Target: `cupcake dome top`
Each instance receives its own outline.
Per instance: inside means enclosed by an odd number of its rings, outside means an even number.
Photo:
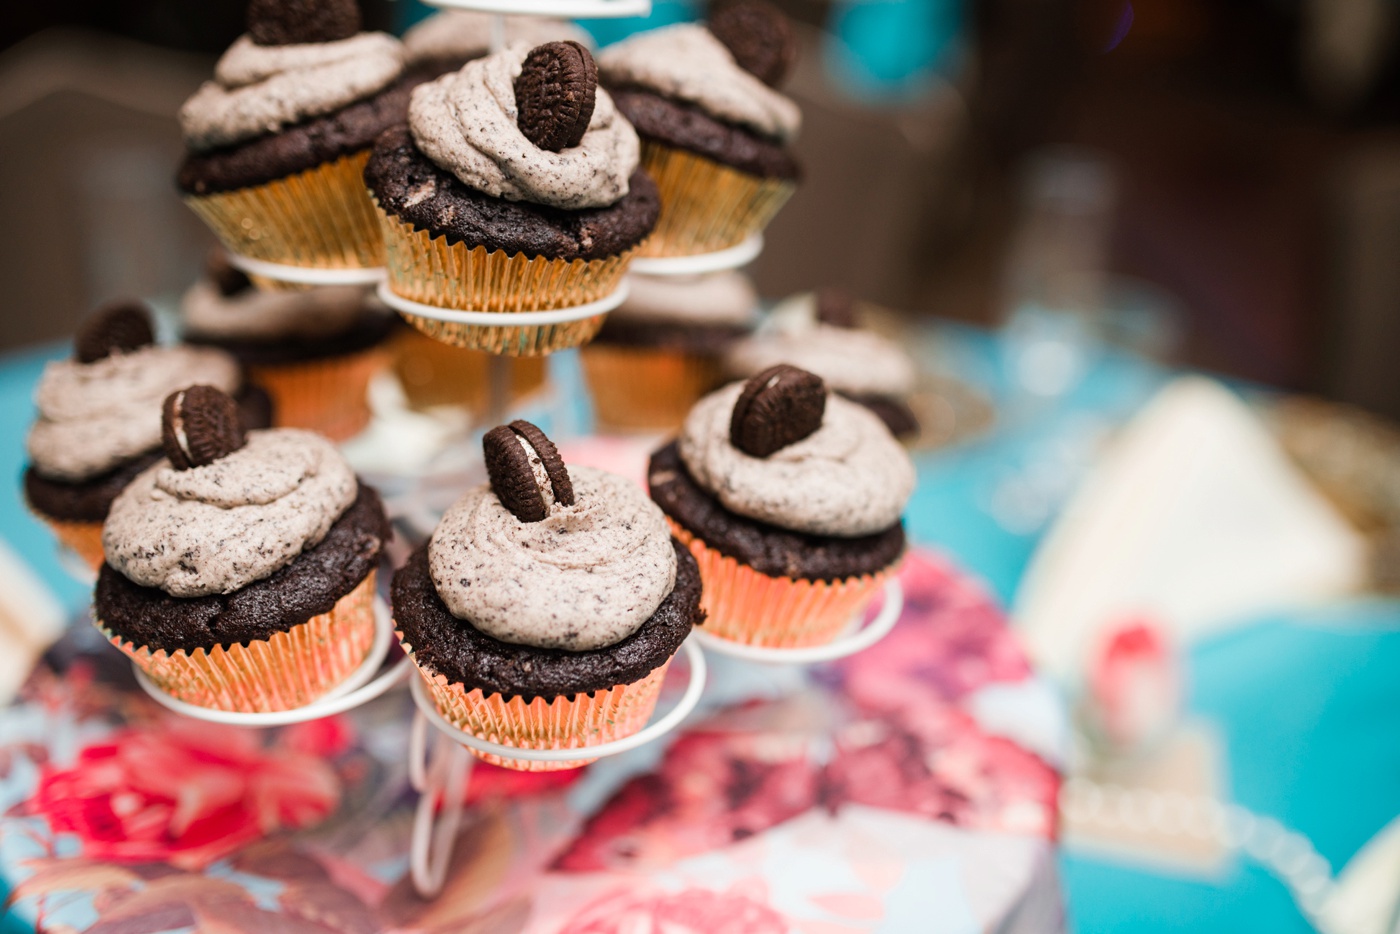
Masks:
[[[687,418],[679,440],[679,455],[693,480],[735,513],[792,531],[851,538],[879,533],[896,524],[915,486],[915,471],[907,454],[878,418],[861,406],[827,392],[819,377],[790,366],[777,366],[744,382],[730,384],[699,401]]]
[[[294,428],[243,433],[232,398],[209,386],[195,386],[169,395],[162,408],[163,441],[168,457],[141,473],[116,499],[102,531],[107,562],[131,582],[183,598],[227,594],[272,575],[322,540],[339,517],[355,502],[359,487],[352,469],[327,438]]]

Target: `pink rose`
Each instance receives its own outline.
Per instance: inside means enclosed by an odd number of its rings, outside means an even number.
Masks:
[[[183,869],[197,869],[277,830],[302,828],[319,822],[335,809],[340,793],[339,781],[330,766],[315,756],[283,744],[264,747],[256,731],[171,719],[154,726],[120,731],[101,743],[84,748],[71,768],[59,770],[46,766],[28,809],[47,818],[54,832],[77,834],[88,858],[118,862],[164,861]]]

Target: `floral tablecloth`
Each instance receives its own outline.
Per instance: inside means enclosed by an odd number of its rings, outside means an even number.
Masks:
[[[914,552],[902,572],[907,604],[889,638],[860,656],[805,672],[717,660],[704,706],[668,741],[570,773],[523,774],[478,765],[472,773],[467,814],[442,896],[429,903],[416,896],[408,878],[408,845],[414,804],[405,769],[411,702],[401,690],[351,714],[279,730],[255,731],[185,721],[154,704],[136,688],[126,663],[89,626],[76,625],[29,680],[18,703],[0,713],[0,875],[11,884],[6,923],[20,929],[122,934],[186,931],[366,932],[379,930],[465,932],[664,932],[833,934],[862,931],[1054,931],[1064,924],[1053,855],[1060,713],[1051,694],[1035,681],[993,601],[980,587],[933,553]]]

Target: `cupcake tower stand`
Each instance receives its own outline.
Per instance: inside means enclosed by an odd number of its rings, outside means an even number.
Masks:
[[[137,670],[138,683],[153,698],[174,712],[204,721],[248,727],[274,727],[309,721],[349,711],[378,697],[407,680],[417,709],[410,736],[409,766],[411,783],[421,796],[415,816],[410,853],[411,878],[419,894],[430,899],[441,891],[462,817],[473,753],[538,763],[577,762],[581,755],[590,760],[627,752],[657,740],[677,728],[699,703],[707,679],[707,664],[701,647],[744,661],[776,665],[806,665],[839,659],[870,647],[890,632],[900,615],[904,594],[896,579],[886,584],[881,608],[866,626],[856,619],[849,631],[831,644],[805,648],[769,648],[745,645],[716,637],[697,629],[683,645],[688,681],[678,701],[639,732],[614,742],[581,748],[540,750],[501,745],[466,733],[440,714],[407,656],[381,672],[394,638],[389,608],[376,600],[376,639],[364,663],[342,685],[314,703],[291,710],[261,713],[238,713],[200,707],[172,698]],[[389,290],[383,268],[338,270],[301,268],[233,256],[230,262],[248,274],[298,285],[378,284],[379,297],[389,306],[406,314],[477,326],[525,326],[555,324],[601,315],[620,305],[628,295],[626,282],[609,297],[584,305],[560,309],[502,313],[444,309],[404,299]],[[648,15],[651,0],[427,0],[433,5],[497,14],[532,15],[575,19]],[[629,272],[647,276],[692,276],[743,267],[763,251],[763,235],[755,234],[739,245],[713,253],[680,257],[634,257]],[[498,15],[493,32],[493,48],[504,45],[504,19]],[[494,415],[503,415],[504,396],[493,400]],[[492,363],[503,368],[505,361],[498,358]]]

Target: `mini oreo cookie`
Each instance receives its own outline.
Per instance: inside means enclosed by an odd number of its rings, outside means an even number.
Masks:
[[[825,286],[818,290],[815,297],[817,320],[821,323],[840,328],[852,329],[857,327],[856,310],[856,303],[853,295],[839,286]]]
[[[595,107],[598,78],[596,63],[588,49],[577,41],[552,41],[536,47],[528,54],[514,85],[518,111],[517,124],[524,135],[539,148],[555,152],[579,145],[586,132]]]
[[[784,13],[766,0],[719,0],[711,6],[707,22],[710,32],[730,51],[738,65],[774,88],[785,79],[796,59],[797,44],[790,21]]]
[[[357,0],[250,0],[247,9],[247,27],[252,40],[258,45],[271,46],[338,41],[352,37],[360,31],[362,20]]]
[[[252,287],[252,281],[244,272],[231,264],[223,248],[216,246],[211,249],[206,259],[205,274],[224,297],[232,297]]]
[[[89,364],[102,359],[115,352],[129,352],[154,343],[154,335],[149,310],[143,303],[133,300],[121,300],[104,305],[87,318],[75,337],[74,356],[79,363]]]
[[[523,420],[517,420],[507,425],[497,426],[483,437],[484,458],[492,489],[505,507],[522,522],[537,522],[547,518],[548,509],[522,440],[530,445],[539,457],[551,486],[555,502],[565,506],[574,504],[574,495],[568,472],[555,446],[539,428]]]
[[[162,409],[162,447],[175,469],[184,470],[207,465],[241,448],[245,443],[244,429],[237,403],[220,389],[206,385],[196,385],[171,394],[165,399]]]
[[[734,447],[753,457],[764,458],[789,445],[808,437],[820,428],[824,415],[827,393],[821,377],[788,364],[780,364],[769,368],[749,379],[733,407],[730,425],[730,440]]]

